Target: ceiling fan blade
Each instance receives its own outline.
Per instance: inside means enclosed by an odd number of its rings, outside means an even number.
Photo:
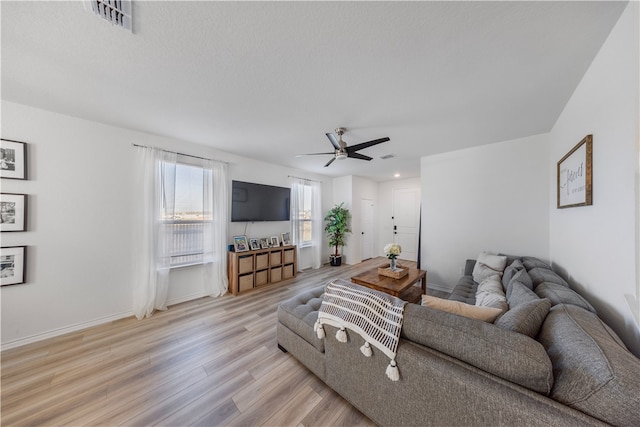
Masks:
[[[335,159],[335,158],[336,157],[332,158],[329,162],[324,165],[324,167],[328,167]]]
[[[315,153],[299,154],[295,156],[298,157],[313,155],[335,155],[335,152],[327,152],[325,153]]]
[[[330,133],[326,133],[326,135],[329,139],[336,150],[340,150],[340,145],[334,134]]]
[[[390,141],[390,138],[386,137],[358,144],[351,146],[346,147],[347,152],[351,153],[356,151],[376,145],[385,142]]]
[[[373,158],[359,153],[352,152],[348,152],[347,155],[350,158],[358,159],[362,160],[366,160],[369,161]]]

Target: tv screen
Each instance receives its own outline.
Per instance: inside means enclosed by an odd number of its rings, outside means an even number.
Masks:
[[[290,189],[288,188],[245,182],[233,180],[232,183],[232,199],[231,222],[272,221],[288,221],[290,218]]]

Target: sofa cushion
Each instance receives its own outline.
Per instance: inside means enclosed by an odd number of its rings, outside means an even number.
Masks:
[[[402,333],[402,337],[446,354],[506,380],[543,394],[549,394],[553,383],[553,376],[551,363],[543,346],[538,342],[526,336],[496,327],[495,325],[414,304],[405,305]]]
[[[469,276],[463,276],[459,279],[458,283],[452,292],[448,299],[456,301],[460,301],[469,304],[475,304],[475,297],[478,284],[473,280],[472,276],[468,275]]]
[[[322,285],[295,296],[281,303],[278,308],[277,315],[279,322],[301,337],[319,351],[324,353],[324,340],[318,338],[313,328],[318,316],[318,311],[322,302],[326,286]]]
[[[560,304],[551,309],[540,331],[539,340],[545,347],[553,364],[555,383],[550,396],[554,399],[599,419],[615,425],[640,426],[640,360],[628,351],[613,331],[593,313],[577,306]]]
[[[563,304],[569,304],[581,307],[594,313],[596,313],[595,308],[584,298],[574,291],[567,287],[553,283],[548,283],[544,282],[535,288],[535,293],[542,298],[547,298],[551,301],[552,305]]]
[[[439,298],[427,295],[422,295],[422,305],[428,307],[444,311],[458,315],[491,323],[503,312],[500,308],[484,307],[467,304],[463,302]]]
[[[506,297],[503,290],[500,276],[496,274],[486,278],[483,282],[478,285],[476,293],[476,300],[475,305],[480,306],[497,308],[504,312],[509,308],[506,302]]]
[[[495,321],[495,325],[501,328],[509,330],[535,338],[550,309],[552,303],[547,299],[536,299],[521,303],[514,308],[512,308]]]
[[[510,264],[505,268],[502,278],[503,288],[506,293],[508,285],[515,274],[520,271],[525,270],[525,267],[519,259],[516,259]]]
[[[472,275],[474,280],[478,283],[480,283],[490,276],[497,274],[501,276],[503,274],[506,264],[507,256],[502,256],[494,255],[487,252],[482,252],[478,257],[475,264]]]
[[[510,309],[512,309],[523,303],[531,301],[539,300],[541,298],[524,284],[520,282],[516,281],[512,281],[509,286],[506,297]]]
[[[552,283],[564,286],[568,288],[569,286],[565,280],[552,270],[548,268],[535,267],[527,271],[533,283],[533,288],[544,282]]]

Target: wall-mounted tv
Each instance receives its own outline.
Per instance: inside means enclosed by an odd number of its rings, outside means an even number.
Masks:
[[[288,188],[238,181],[233,180],[232,183],[232,199],[231,222],[277,221],[288,221],[290,218],[290,189]]]

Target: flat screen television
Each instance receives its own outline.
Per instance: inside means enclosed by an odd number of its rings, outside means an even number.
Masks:
[[[238,181],[233,180],[232,183],[232,198],[231,221],[236,222],[273,221],[288,221],[290,218],[290,189],[288,188]]]

